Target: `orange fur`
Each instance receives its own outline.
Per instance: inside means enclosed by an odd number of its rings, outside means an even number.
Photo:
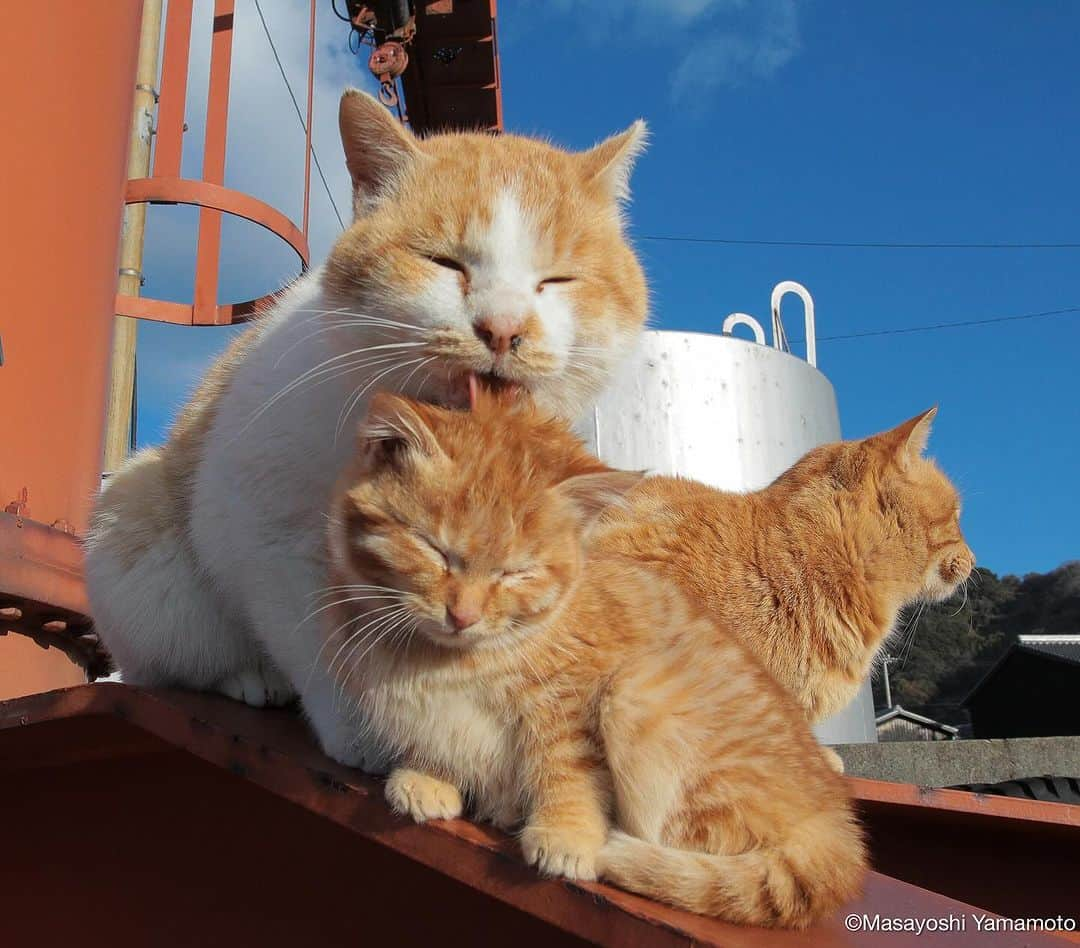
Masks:
[[[527,265],[536,280],[532,311],[522,314],[521,345],[495,365],[498,376],[526,386],[537,403],[569,419],[597,397],[645,321],[649,298],[644,273],[623,232],[622,210],[629,172],[647,137],[641,120],[584,153],[567,152],[540,140],[510,134],[446,133],[419,140],[400,127],[391,135],[382,112],[371,113],[369,97],[346,92],[341,104],[342,135],[354,180],[359,212],[355,224],[341,235],[328,260],[324,284],[330,297],[345,305],[376,292],[390,301],[402,295],[402,309],[408,311],[408,298],[441,270],[434,260],[455,264],[463,298],[484,297],[490,289],[473,284],[473,274],[484,272],[493,251],[489,232],[503,199],[509,195],[518,206],[533,246],[529,247]],[[460,371],[491,372],[490,354],[471,329],[449,326],[430,334],[423,352]],[[569,359],[549,343],[535,307],[543,293],[563,298],[574,314],[573,344]],[[422,392],[424,401],[446,401],[431,392]]]
[[[329,536],[333,578],[322,658],[346,700],[355,703],[378,741],[390,746],[399,763],[386,785],[391,805],[419,820],[457,816],[469,800],[477,816],[507,827],[521,823],[524,856],[548,875],[607,879],[656,898],[746,924],[804,927],[857,894],[865,868],[864,848],[843,781],[827,766],[797,706],[739,641],[648,565],[594,552],[589,545],[602,510],[620,502],[640,476],[607,470],[560,423],[547,420],[530,407],[507,408],[483,398],[474,413],[455,412],[381,395],[373,404],[357,464],[340,486]]]
[[[888,432],[859,441],[830,444],[814,450],[764,490],[749,494],[725,493],[688,480],[661,477],[646,479],[631,493],[624,508],[611,511],[598,531],[593,555],[643,564],[679,587],[725,628],[734,631],[794,696],[814,723],[850,703],[902,609],[919,600],[940,600],[952,594],[971,572],[975,560],[959,528],[960,503],[956,490],[933,462],[922,457],[934,409]]]

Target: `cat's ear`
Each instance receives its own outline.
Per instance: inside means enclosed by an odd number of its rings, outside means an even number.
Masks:
[[[630,193],[629,184],[630,176],[635,160],[647,146],[648,136],[646,123],[640,118],[625,130],[605,140],[580,156],[584,166],[586,179],[600,181],[612,198],[618,201],[628,200]]]
[[[883,435],[900,467],[906,467],[921,456],[926,448],[930,434],[932,423],[939,409],[935,406],[905,422]]]
[[[405,172],[422,154],[413,135],[373,97],[357,89],[347,89],[341,98],[339,109],[339,127],[347,165],[352,179],[354,212],[358,216],[369,211]]]
[[[373,467],[398,463],[406,452],[412,451],[426,457],[435,457],[444,453],[426,415],[428,407],[394,394],[379,392],[372,398],[367,417],[360,430],[361,449]]]
[[[577,475],[569,478],[558,485],[555,490],[568,499],[580,512],[583,524],[587,526],[591,525],[605,509],[614,506],[622,506],[625,502],[626,494],[644,478],[644,472],[624,471],[602,471],[602,472]]]

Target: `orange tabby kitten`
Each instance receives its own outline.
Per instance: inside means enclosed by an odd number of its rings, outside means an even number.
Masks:
[[[600,512],[636,484],[640,475],[611,471],[586,452],[565,426],[528,407],[507,408],[481,397],[474,413],[456,412],[380,394],[373,404],[358,463],[337,494],[329,540],[334,577],[325,614],[334,616],[321,658],[347,700],[356,703],[376,742],[390,748],[398,763],[385,788],[392,807],[419,820],[458,817],[467,798],[477,816],[507,827],[525,823],[520,839],[526,859],[546,874],[581,879],[601,877],[643,894],[744,924],[802,927],[828,914],[858,893],[865,869],[865,851],[843,781],[825,763],[798,707],[742,645],[654,570],[618,557],[588,557],[587,537]]]
[[[833,443],[813,450],[767,488],[751,494],[725,493],[692,481],[664,477],[648,478],[631,492],[624,507],[610,511],[595,534],[593,555],[644,565],[678,586],[725,629],[734,630],[803,707],[813,723],[845,707],[854,697],[886,637],[896,626],[900,611],[913,603],[947,599],[969,575],[975,562],[959,528],[960,500],[954,487],[932,461],[922,458],[935,408],[889,431],[860,441]]]

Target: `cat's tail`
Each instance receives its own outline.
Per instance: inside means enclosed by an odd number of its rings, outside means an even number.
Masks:
[[[795,845],[755,849],[735,854],[713,854],[684,850],[649,842],[614,830],[600,854],[599,874],[604,879],[629,890],[701,914],[719,917],[739,924],[759,926],[803,928],[827,916],[860,893],[866,867],[865,851],[858,830],[851,826],[851,832],[827,840],[815,839],[816,849]]]

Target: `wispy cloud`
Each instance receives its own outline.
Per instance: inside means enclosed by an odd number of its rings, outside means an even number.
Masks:
[[[712,18],[707,28],[700,31],[692,46],[671,75],[672,95],[679,102],[706,95],[721,87],[735,87],[750,81],[768,79],[794,58],[800,48],[798,11],[795,0],[758,0],[754,3],[727,3],[725,15]]]
[[[673,100],[680,105],[692,101],[700,104],[719,89],[769,79],[799,52],[800,42],[798,0],[626,0],[588,6],[588,34],[609,39],[621,36],[639,42],[647,39],[655,49],[671,49],[669,80]],[[563,13],[581,15],[582,5],[576,0],[556,0],[551,6]]]

